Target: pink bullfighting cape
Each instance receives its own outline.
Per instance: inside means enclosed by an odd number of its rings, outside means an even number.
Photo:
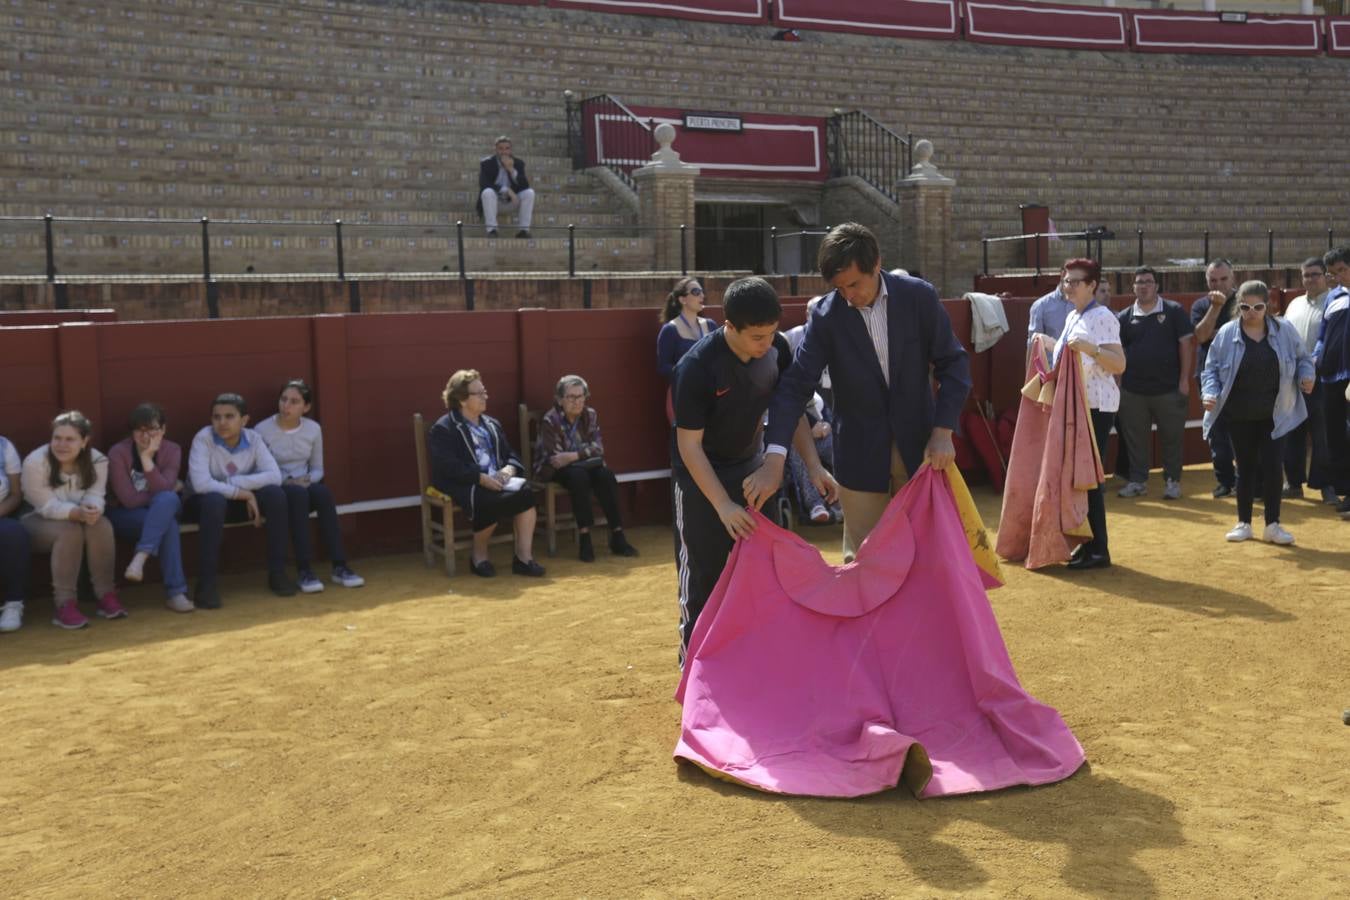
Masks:
[[[895,498],[851,564],[833,568],[810,543],[756,515],[757,531],[738,542],[694,630],[676,699],[683,703],[681,736],[673,754],[730,780],[767,791],[801,795],[843,797],[873,794],[903,782],[922,798],[1060,781],[1084,762],[1083,749],[1055,710],[1033,699],[1019,684],[989,603],[946,477],[924,466]]]
[[[1079,352],[1065,349],[1052,373],[1047,363],[1054,344],[1038,334],[1027,369],[1028,384],[1023,390],[1003,496],[1003,502],[995,550],[1001,558],[1024,562],[1027,570],[1067,561],[1076,546],[1091,537],[1087,519],[1087,492],[1104,480],[1103,467],[1098,452],[1086,398]]]

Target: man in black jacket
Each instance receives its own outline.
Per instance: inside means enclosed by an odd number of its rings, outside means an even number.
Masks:
[[[520,228],[516,238],[528,238],[535,195],[526,175],[524,160],[513,157],[511,140],[503,135],[496,140],[494,153],[480,160],[480,167],[478,212],[483,218],[489,236],[497,236],[498,212],[518,212]]]

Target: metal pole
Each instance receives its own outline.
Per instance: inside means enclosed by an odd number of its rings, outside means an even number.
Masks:
[[[568,223],[568,273],[569,277],[575,277],[576,273],[575,252],[575,239],[574,234],[575,228],[574,224]]]
[[[770,230],[771,248],[771,274],[778,274],[779,270],[778,249],[777,242],[778,238],[777,233],[776,226],[771,226]]]
[[[1273,229],[1268,229],[1268,268],[1273,269],[1274,267],[1274,244]]]
[[[987,275],[989,274],[988,253],[988,248],[989,242],[987,238],[981,238],[982,248],[982,253],[983,259],[982,274]]]
[[[1041,274],[1042,267],[1041,258],[1041,250],[1040,243],[1041,233],[1037,232],[1034,236],[1035,256],[1035,273],[1038,278]]]
[[[1142,227],[1137,227],[1137,266],[1144,266],[1144,233]]]
[[[458,261],[459,276],[461,280],[466,280],[466,270],[464,240],[463,225],[463,220],[457,220],[456,222]]]
[[[47,252],[47,281],[51,282],[57,280],[57,251],[51,238],[51,213],[47,213],[47,215],[42,217],[42,222],[46,232]]]
[[[1328,228],[1327,232],[1328,244],[1328,250],[1334,249],[1334,231],[1332,228]]]
[[[335,222],[337,259],[337,272],[339,281],[345,281],[345,266],[343,242],[342,229],[342,219],[336,219]]]
[[[688,252],[686,235],[687,233],[687,224],[681,224],[680,229],[680,247],[681,267],[682,275],[688,276]]]
[[[1209,231],[1207,228],[1203,233],[1203,256],[1206,266],[1210,260],[1210,252]]]
[[[211,282],[210,256],[209,249],[209,218],[204,216],[201,219],[201,229],[203,272],[204,281]]]

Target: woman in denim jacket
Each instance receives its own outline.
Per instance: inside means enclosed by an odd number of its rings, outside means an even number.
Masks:
[[[1225,537],[1232,542],[1250,540],[1254,477],[1259,470],[1264,498],[1265,540],[1276,544],[1291,545],[1295,538],[1279,525],[1284,437],[1308,417],[1303,395],[1313,389],[1315,369],[1295,328],[1268,315],[1269,289],[1261,281],[1247,281],[1237,291],[1236,318],[1220,327],[1212,344],[1201,377],[1204,433],[1207,440],[1212,426],[1222,417],[1229,429],[1237,464],[1236,490],[1239,522]]]

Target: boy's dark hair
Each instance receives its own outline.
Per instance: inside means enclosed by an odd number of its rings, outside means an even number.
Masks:
[[[244,399],[240,394],[230,392],[226,392],[217,395],[212,404],[212,409],[218,405],[234,405],[241,416],[248,414],[247,404]]]
[[[856,266],[859,272],[867,273],[875,270],[880,258],[878,242],[874,234],[867,227],[855,222],[850,222],[833,227],[822,241],[817,256],[817,267],[822,277],[829,282],[852,264]]]
[[[1301,264],[1301,268],[1316,267],[1320,269],[1325,273],[1328,267],[1321,256],[1315,256],[1307,259]]]
[[[1135,269],[1133,274],[1136,276],[1148,274],[1153,277],[1155,282],[1159,281],[1157,273],[1152,267],[1146,266],[1140,266]]]
[[[1350,265],[1350,246],[1342,246],[1333,249],[1324,254],[1322,258],[1324,265],[1328,270],[1334,265],[1339,262]]]
[[[128,431],[134,432],[143,427],[158,425],[163,426],[166,422],[162,408],[153,403],[148,402],[140,404],[133,409],[129,415],[128,424]]]
[[[736,280],[726,287],[723,296],[724,313],[726,322],[738,330],[753,326],[776,325],[782,317],[782,308],[774,288],[763,278],[753,276]]]
[[[283,387],[280,393],[284,394],[287,389],[295,389],[302,398],[305,404],[312,404],[312,390],[308,384],[302,379],[296,378],[288,381]]]

